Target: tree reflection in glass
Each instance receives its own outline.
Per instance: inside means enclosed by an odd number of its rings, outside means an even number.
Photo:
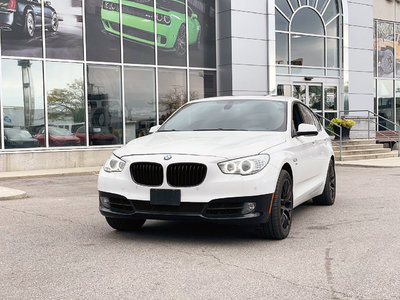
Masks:
[[[75,134],[78,128],[85,125],[85,103],[83,77],[83,64],[71,63],[47,62],[47,88],[48,110],[48,118],[49,128],[54,128],[53,132],[49,129],[49,140],[50,146],[73,146],[86,145],[86,141],[81,141]],[[59,134],[58,128],[63,129],[71,134],[69,135]]]

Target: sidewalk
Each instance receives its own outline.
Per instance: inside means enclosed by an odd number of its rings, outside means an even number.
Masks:
[[[373,159],[368,160],[348,161],[343,162],[339,161],[335,162],[337,166],[352,167],[356,167],[375,168],[400,168],[400,157],[392,157],[394,158]]]
[[[56,169],[34,170],[24,171],[2,172],[0,174],[0,180],[11,179],[15,179],[35,177],[61,176],[82,175],[94,175],[99,173],[101,166],[95,167],[71,168],[60,169]]]

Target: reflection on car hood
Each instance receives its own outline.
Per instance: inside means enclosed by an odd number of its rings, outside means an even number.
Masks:
[[[134,155],[171,154],[182,154],[206,156],[214,156],[224,158],[234,158],[257,154],[267,149],[282,143],[285,141],[285,133],[279,132],[255,132],[214,131],[210,132],[160,132],[134,140],[122,148],[113,152],[119,157]]]

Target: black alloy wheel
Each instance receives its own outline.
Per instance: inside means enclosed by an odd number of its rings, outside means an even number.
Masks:
[[[263,238],[269,238],[277,240],[281,240],[286,238],[289,234],[292,222],[293,202],[293,181],[290,175],[286,170],[282,170],[279,176],[275,192],[273,196],[271,207],[271,211],[268,222],[261,224],[261,234]]]
[[[319,196],[315,197],[313,200],[314,204],[321,205],[327,205],[325,206],[333,205],[335,201],[336,195],[336,178],[335,165],[333,160],[330,160],[330,161],[327,173],[326,180],[323,193]]]

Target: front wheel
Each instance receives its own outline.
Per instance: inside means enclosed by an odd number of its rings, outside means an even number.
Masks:
[[[174,47],[175,54],[180,57],[186,55],[186,50],[187,52],[186,45],[186,27],[183,23],[180,28],[178,32],[176,41]]]
[[[106,217],[106,220],[109,225],[114,229],[120,231],[136,231],[140,229],[142,227],[146,220],[144,219],[140,219],[136,220],[134,219],[130,219],[112,218]]]
[[[261,234],[263,238],[271,238],[277,240],[281,240],[286,238],[289,234],[291,226],[292,221],[293,201],[293,181],[290,175],[286,170],[282,170],[279,176],[275,192],[273,195],[271,210],[268,222],[261,224]]]
[[[32,12],[27,12],[26,16],[25,17],[25,23],[23,29],[23,33],[26,37],[30,38],[34,37],[35,29],[35,22],[34,17]]]
[[[319,205],[325,205],[329,206],[334,204],[336,195],[336,177],[334,161],[332,159],[329,164],[326,180],[323,193],[319,196],[318,196],[313,199],[313,203]]]

